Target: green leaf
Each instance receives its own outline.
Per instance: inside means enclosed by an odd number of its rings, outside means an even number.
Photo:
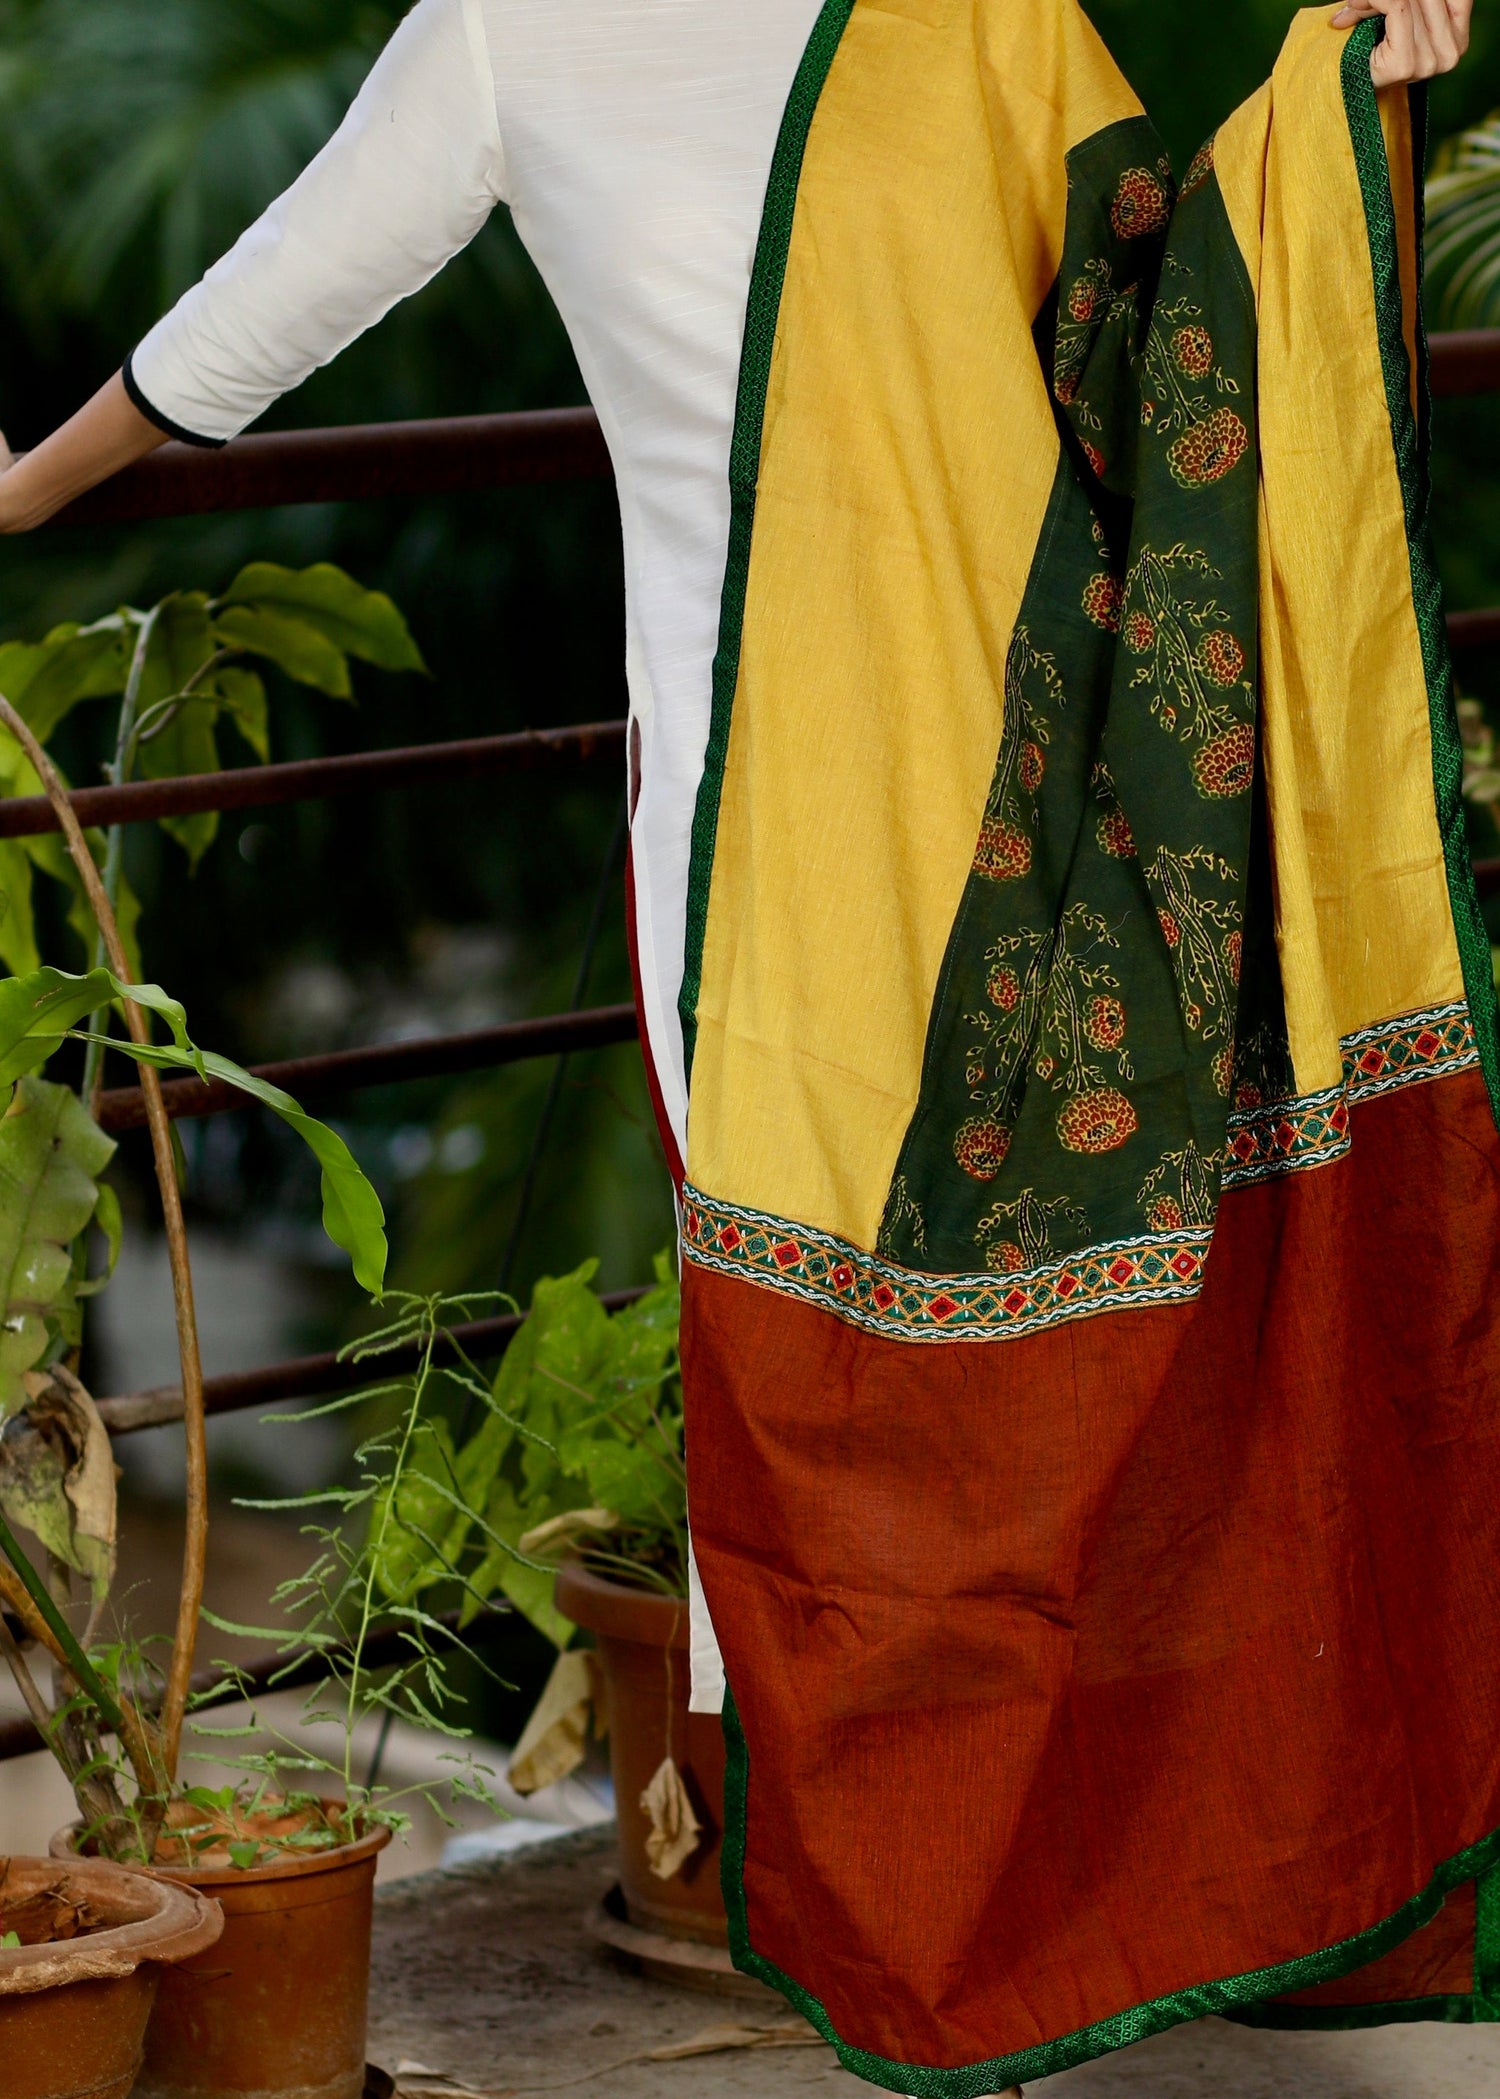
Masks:
[[[215,699],[195,696],[179,703],[159,731],[141,742],[137,754],[137,772],[142,778],[158,780],[219,771],[221,763],[214,731],[219,710]],[[186,850],[193,871],[218,832],[219,820],[216,812],[208,811],[181,817],[162,819],[162,828]]]
[[[32,860],[22,840],[0,839],[0,962],[17,974],[29,973],[40,967],[32,903]]]
[[[85,628],[72,624],[56,627],[41,644],[11,643],[0,649],[0,687],[41,742],[46,744],[61,722],[80,700],[123,693],[134,644],[134,628],[116,614]]]
[[[77,1302],[71,1245],[93,1217],[99,1198],[97,1179],[116,1149],[70,1090],[29,1075],[21,1077],[9,1111],[0,1120],[0,1414],[5,1420],[25,1406],[24,1373],[40,1363],[54,1337],[73,1338]]]
[[[391,671],[424,671],[426,667],[405,620],[393,601],[383,593],[367,590],[335,565],[323,563],[297,572],[268,562],[255,562],[242,569],[220,602],[224,606],[250,605],[289,614],[315,628],[341,652]]]
[[[271,607],[247,604],[227,606],[216,618],[215,635],[222,644],[268,658],[294,680],[339,698],[350,698],[353,692],[345,653],[309,622]]]
[[[211,691],[259,761],[266,764],[270,758],[267,696],[263,682],[256,673],[233,665],[221,668],[211,680]]]
[[[251,1870],[259,1863],[261,1855],[261,1846],[256,1840],[235,1840],[230,1842],[227,1848],[231,1864],[238,1870]]]
[[[103,1232],[106,1242],[106,1266],[102,1275],[76,1284],[76,1294],[80,1299],[96,1295],[107,1286],[116,1269],[123,1241],[123,1220],[118,1193],[108,1182],[99,1184],[98,1199],[93,1222]]]
[[[214,654],[214,639],[206,592],[176,592],[163,599],[157,608],[138,695],[138,720],[156,702],[179,695]]]
[[[93,1699],[109,1724],[119,1731],[122,1718],[117,1701],[109,1685],[84,1652],[75,1634],[62,1615],[29,1557],[21,1548],[4,1517],[0,1515],[0,1549],[22,1582],[41,1616],[58,1642],[77,1681]]]
[[[22,1943],[19,1936],[14,1930],[5,1932],[0,1938],[0,1950],[20,1950]]]
[[[44,1063],[79,1020],[122,996],[165,1019],[178,1047],[202,1074],[196,1051],[187,1036],[184,1009],[157,985],[123,984],[108,971],[100,968],[83,975],[72,975],[46,967],[25,976],[0,979],[0,1088]]]
[[[196,1051],[184,1038],[176,1045],[128,1046],[127,1054],[162,1068],[195,1070],[200,1077],[220,1079],[262,1102],[302,1136],[323,1169],[321,1186],[324,1227],[331,1239],[350,1255],[355,1277],[372,1296],[381,1295],[388,1256],[383,1210],[376,1192],[340,1135],[308,1115],[291,1096],[216,1053]],[[130,995],[139,999],[142,987],[131,987]]]
[[[416,1426],[399,1478],[387,1481],[372,1505],[368,1536],[376,1582],[381,1594],[391,1602],[406,1603],[426,1588],[448,1576],[470,1526],[452,1507],[453,1439],[446,1423],[421,1421]],[[438,1552],[428,1540],[436,1540]]]
[[[114,979],[102,969],[80,977],[45,968],[0,980],[0,1088],[13,1083],[18,1077],[44,1064],[76,1022],[111,1001],[115,994]]]

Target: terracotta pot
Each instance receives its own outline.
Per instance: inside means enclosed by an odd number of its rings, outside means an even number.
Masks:
[[[605,1683],[612,1773],[618,1822],[622,1889],[630,1921],[645,1928],[714,1945],[728,1944],[728,1926],[720,1885],[725,1758],[722,1724],[716,1715],[689,1714],[688,1603],[607,1580],[571,1561],[558,1570],[556,1607],[574,1623],[594,1634]],[[652,1823],[640,1799],[666,1755],[675,1759],[703,1834],[698,1847],[671,1879],[661,1880],[652,1873],[645,1841]]]
[[[147,2032],[145,2062],[133,2099],[228,2099],[253,2093],[256,2099],[363,2099],[375,1857],[391,1836],[383,1827],[352,1844],[325,1851],[300,1853],[242,1871],[231,1867],[154,1869],[153,1878],[214,1896],[224,1911],[224,1935],[210,1958],[186,1963],[165,1976]],[[69,1829],[53,1840],[53,1849],[68,1854],[74,1833]]]
[[[148,2018],[166,1965],[200,1955],[219,1938],[224,1922],[218,1904],[205,1896],[102,1861],[71,1860],[66,1867],[66,1883],[107,1920],[105,1927],[72,1939],[0,1952],[0,2088],[7,2099],[124,2099],[136,2087]],[[21,1898],[59,1880],[56,1860],[9,1858],[6,1897]]]

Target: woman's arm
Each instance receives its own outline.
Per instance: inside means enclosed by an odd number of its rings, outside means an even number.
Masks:
[[[1371,72],[1377,88],[1407,84],[1452,71],[1468,49],[1473,0],[1347,0],[1332,19],[1334,28],[1349,28],[1376,13],[1385,17],[1385,36],[1372,53]]]
[[[0,432],[0,533],[19,533],[40,525],[78,495],[166,442],[166,433],[149,420],[130,401],[121,375],[117,373],[67,422],[32,451],[15,460]]]
[[[436,273],[479,230],[504,191],[503,159],[481,0],[420,0],[398,27],[335,136],[290,188],[133,351],[124,368],[66,425],[15,463],[0,438],[0,532],[24,531],[169,437],[216,445],[233,436]]]

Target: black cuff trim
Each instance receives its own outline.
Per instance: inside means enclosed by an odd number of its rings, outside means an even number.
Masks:
[[[121,375],[127,395],[138,411],[159,429],[172,438],[196,447],[208,449],[222,449],[227,440],[208,437],[188,430],[158,410],[142,391],[134,374],[133,354],[125,360]]]

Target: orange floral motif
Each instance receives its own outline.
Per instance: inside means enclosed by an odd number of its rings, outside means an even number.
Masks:
[[[954,1140],[954,1154],[960,1167],[973,1178],[982,1181],[992,1180],[1003,1164],[1011,1143],[1011,1132],[1002,1125],[990,1119],[971,1119],[960,1128]]]
[[[1095,445],[1086,440],[1080,440],[1081,448],[1095,476],[1102,479],[1107,469],[1107,462],[1104,456]]]
[[[1147,1213],[1147,1220],[1152,1229],[1161,1232],[1174,1232],[1182,1229],[1183,1215],[1180,1204],[1171,1196],[1162,1196],[1152,1203]]]
[[[1095,1155],[1115,1151],[1132,1137],[1138,1126],[1138,1118],[1129,1101],[1115,1089],[1107,1086],[1093,1089],[1069,1100],[1058,1115],[1057,1128],[1059,1139],[1065,1148],[1076,1153]]]
[[[1127,818],[1122,810],[1117,807],[1100,816],[1096,826],[1096,838],[1101,849],[1109,856],[1120,859],[1131,859],[1137,857],[1137,846]]]
[[[1125,1008],[1119,999],[1106,994],[1098,994],[1091,999],[1085,1013],[1084,1028],[1088,1040],[1095,1049],[1110,1050],[1117,1048],[1124,1038],[1126,1025]]]
[[[982,825],[973,866],[975,872],[992,880],[1003,881],[1019,879],[1029,872],[1032,862],[1032,843],[1023,831],[1004,821],[990,821]]]
[[[1004,1274],[1014,1274],[1026,1266],[1026,1257],[1022,1248],[1014,1242],[1006,1240],[992,1246],[987,1250],[986,1261],[990,1270]]]
[[[1067,304],[1070,317],[1079,324],[1086,324],[1093,320],[1099,307],[1103,303],[1106,289],[1097,276],[1078,278],[1070,291]]]
[[[1227,935],[1223,945],[1223,950],[1226,960],[1229,964],[1233,982],[1238,986],[1241,976],[1243,941],[1243,933],[1237,930]]]
[[[1226,689],[1236,684],[1244,673],[1246,662],[1245,651],[1231,631],[1220,629],[1204,634],[1196,651],[1199,667],[1215,685]]]
[[[1123,585],[1118,577],[1102,572],[1091,577],[1083,593],[1082,607],[1091,621],[1106,632],[1119,632],[1123,595]]]
[[[1223,406],[1187,429],[1168,448],[1168,463],[1174,479],[1187,490],[1205,487],[1223,479],[1242,460],[1249,442],[1247,426],[1235,411]]]
[[[1171,912],[1164,909],[1157,911],[1163,935],[1169,949],[1175,949],[1180,943],[1182,937],[1180,924]]]
[[[987,990],[991,1002],[1002,1011],[1007,1013],[1014,1010],[1021,996],[1021,986],[1019,977],[1013,969],[1002,965],[993,969],[988,979]]]
[[[1039,745],[1031,741],[1024,741],[1018,759],[1017,776],[1021,787],[1029,793],[1034,793],[1041,783],[1045,769],[1044,753]]]
[[[1147,654],[1155,644],[1157,630],[1155,624],[1145,612],[1135,610],[1126,618],[1123,628],[1123,637],[1125,644],[1134,654]]]
[[[1122,239],[1137,239],[1158,231],[1166,225],[1169,215],[1169,199],[1167,189],[1157,175],[1145,168],[1134,168],[1124,171],[1111,207],[1111,222],[1116,235]]]
[[[1236,1109],[1243,1110],[1258,1108],[1264,1104],[1263,1090],[1255,1083],[1243,1082],[1235,1088],[1234,1103]]]
[[[1230,798],[1246,792],[1253,784],[1256,747],[1255,727],[1249,723],[1239,723],[1214,738],[1194,754],[1192,764],[1195,785],[1200,793],[1209,798]]]
[[[1212,339],[1206,328],[1195,324],[1189,324],[1178,329],[1171,339],[1171,351],[1179,369],[1188,376],[1194,378],[1203,378],[1213,369],[1214,351]]]
[[[1210,1067],[1212,1081],[1217,1092],[1226,1098],[1230,1091],[1234,1051],[1233,1042],[1226,1042],[1216,1052]]]

